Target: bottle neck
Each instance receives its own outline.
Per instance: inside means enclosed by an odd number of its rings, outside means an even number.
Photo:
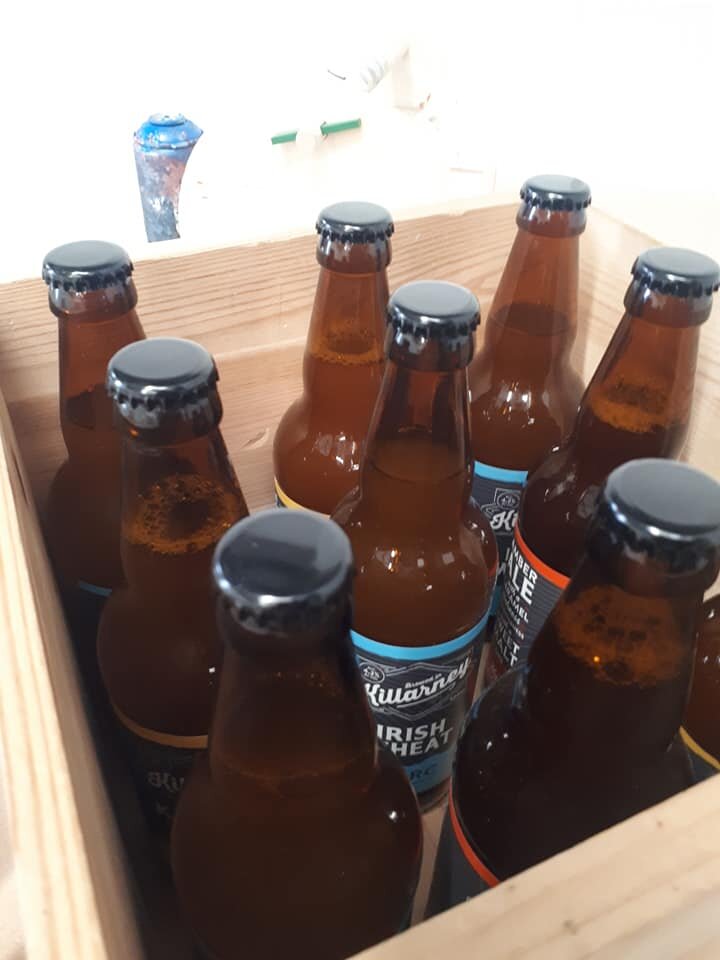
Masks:
[[[303,798],[313,797],[313,806],[339,803],[347,792],[353,794],[368,785],[375,771],[377,746],[375,732],[350,641],[350,608],[346,604],[335,621],[314,632],[298,632],[290,636],[255,635],[239,626],[219,601],[218,618],[226,644],[216,710],[210,735],[209,756],[212,780],[219,788],[263,797],[270,806],[302,803]]]
[[[384,359],[385,315],[389,293],[386,267],[390,260],[389,244],[349,244],[329,243],[318,250],[320,269],[305,355],[304,380],[306,391],[314,394],[326,392],[335,405],[341,393],[337,379],[332,379],[332,368],[342,367],[342,376],[351,375],[365,367],[379,368]]]
[[[58,319],[60,388],[60,416],[63,435],[70,457],[85,455],[89,431],[93,431],[92,442],[99,458],[106,447],[117,451],[118,443],[113,428],[112,404],[106,393],[105,380],[108,363],[115,352],[129,343],[143,338],[144,334],[135,309],[137,295],[132,282],[81,294],[51,290],[50,308]]]
[[[472,460],[469,429],[467,371],[465,367],[447,371],[426,371],[412,368],[389,360],[386,366],[380,394],[373,418],[362,476],[363,499],[377,497],[389,519],[413,512],[418,523],[425,517],[428,522],[459,518],[469,498],[472,479]],[[426,509],[432,502],[432,512]]]
[[[484,351],[511,353],[519,381],[528,376],[535,381],[559,362],[567,362],[577,329],[578,272],[579,268],[579,237],[585,222],[585,211],[561,212],[521,208],[517,220],[518,230],[501,278],[485,327]],[[533,344],[532,350],[518,350],[518,337],[523,337]]]
[[[664,575],[636,556],[625,583],[586,554],[567,589],[531,649],[525,674],[525,708],[545,739],[555,738],[559,757],[567,750],[575,764],[616,767],[624,764],[654,762],[668,749],[682,722],[693,667],[696,625],[703,592],[702,576],[688,575],[682,584],[676,579],[669,591]]]
[[[627,309],[584,395],[570,442],[583,450],[593,451],[591,457],[578,457],[601,474],[600,481],[618,464],[639,457],[676,457],[682,448],[688,429],[692,403],[701,324],[709,314],[709,297],[701,310],[692,298],[684,299],[658,294],[644,288],[626,299]]]
[[[194,612],[200,602],[202,616],[207,616],[211,606],[209,570],[213,550],[223,533],[248,512],[219,429],[215,424],[205,434],[177,443],[149,443],[140,435],[126,435],[123,440],[121,515],[121,557],[125,578],[132,591],[151,596],[154,605],[167,603]]]

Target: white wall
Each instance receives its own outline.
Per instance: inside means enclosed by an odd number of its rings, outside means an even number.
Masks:
[[[541,170],[574,173],[591,182],[596,205],[670,243],[694,246],[720,257],[720,201],[717,150],[710,147],[717,119],[719,4],[713,0],[546,0],[542,3],[516,0],[419,2],[369,0],[350,6],[324,2],[245,4],[128,0],[121,6],[87,0],[68,0],[62,7],[42,1],[16,6],[0,69],[6,135],[2,170],[5,247],[0,263],[0,279],[37,274],[42,255],[53,244],[83,236],[101,236],[126,244],[137,257],[308,230],[322,204],[348,195],[375,198],[400,213],[451,200],[466,201],[494,190],[514,195],[525,176]],[[181,241],[146,246],[132,152],[132,132],[150,112],[181,110],[206,130],[189,162],[181,203]],[[427,90],[432,97],[422,111],[397,110],[391,77],[370,94],[345,94],[343,84],[325,79],[325,68],[384,49],[395,36],[409,40],[418,98]],[[271,134],[290,127],[313,130],[321,121],[363,116],[363,130],[285,146],[270,146]]]

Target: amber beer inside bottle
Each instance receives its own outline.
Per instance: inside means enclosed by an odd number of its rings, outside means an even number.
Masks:
[[[471,426],[474,460],[473,495],[491,522],[500,551],[500,570],[493,603],[493,613],[499,603],[502,575],[511,543],[522,487],[528,474],[570,430],[584,386],[569,360],[576,334],[580,237],[586,226],[586,210],[591,201],[589,186],[579,179],[557,175],[540,175],[527,180],[520,192],[522,202],[516,217],[518,230],[484,327],[484,342],[469,370]]]
[[[384,359],[384,329],[388,292],[387,269],[391,259],[391,236],[394,229],[391,216],[386,209],[370,203],[344,202],[323,209],[317,221],[317,258],[320,270],[303,363],[303,394],[284,414],[275,436],[273,452],[277,501],[279,506],[311,509],[329,515],[343,496],[356,486],[369,424],[381,382]]]
[[[720,595],[716,595],[705,603],[699,623],[695,664],[692,684],[682,730],[683,738],[690,752],[694,770],[698,778],[704,778],[720,771],[720,724],[718,720],[720,713]]]
[[[360,667],[376,722],[379,740],[402,760],[424,808],[429,807],[445,794],[460,725],[472,698],[498,554],[490,525],[471,496],[472,462],[469,435],[467,375],[479,313],[477,301],[467,289],[440,281],[405,284],[392,295],[388,310],[388,360],[371,430],[359,488],[345,499],[333,516],[350,537],[357,566],[353,638]]]
[[[132,278],[132,264],[125,250],[113,244],[99,241],[68,243],[49,252],[43,264],[43,279],[47,282],[50,310],[58,318],[60,422],[68,456],[56,474],[49,492],[45,524],[52,562],[61,587],[71,629],[83,666],[95,661],[95,637],[99,613],[112,588],[123,582],[120,560],[120,439],[112,426],[112,404],[104,389],[107,362],[118,349],[145,336],[136,312],[137,294]]]
[[[491,682],[507,668],[524,661],[535,637],[578,563],[600,489],[609,472],[625,461],[642,457],[676,457],[681,450],[689,425],[701,326],[711,313],[713,292],[718,287],[720,268],[713,260],[688,250],[657,247],[640,255],[632,268],[632,280],[625,297],[625,313],[583,397],[571,434],[532,474],[523,494],[486,676]]]
[[[222,408],[217,385],[217,372],[211,356],[196,343],[170,338],[155,338],[125,347],[112,358],[107,375],[108,391],[114,400],[116,424],[123,438],[121,552],[126,585],[114,591],[104,610],[98,634],[98,655],[104,684],[124,735],[141,802],[152,825],[167,830],[182,782],[196,753],[206,745],[219,660],[219,647],[210,578],[211,555],[222,534],[248,511],[219,430]]]
[[[430,912],[438,912],[666,798],[694,782],[688,754],[678,733],[688,696],[702,596],[720,569],[720,485],[695,469],[666,460],[642,459],[624,465],[610,474],[586,539],[586,550],[567,589],[543,626],[525,665],[509,671],[476,701],[458,746],[449,814],[444,825],[432,891]]]
[[[408,926],[420,863],[423,833],[415,796],[398,761],[388,752],[378,750],[373,725],[350,641],[352,554],[346,537],[334,523],[312,514],[270,509],[237,524],[219,543],[212,568],[219,593],[217,615],[226,648],[208,754],[196,764],[179,804],[172,837],[172,864],[177,891],[205,956],[225,960],[244,956],[259,960],[291,956],[300,960],[342,960]]]

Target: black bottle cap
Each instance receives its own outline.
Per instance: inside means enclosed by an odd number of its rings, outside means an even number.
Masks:
[[[320,212],[316,225],[316,231],[324,238],[345,243],[370,243],[388,238],[394,233],[394,225],[391,214],[384,207],[371,203],[359,201],[346,201],[327,206]]]
[[[112,357],[108,366],[106,385],[120,415],[129,422],[141,429],[155,429],[167,413],[179,413],[189,418],[219,404],[216,387],[218,375],[212,356],[200,345],[192,341],[175,338],[151,338],[131,343],[120,350]]]
[[[720,283],[720,265],[712,259],[702,254],[683,248],[658,247],[649,249],[638,256],[633,265],[631,272],[634,278],[652,290],[681,298],[707,296],[718,290]]]
[[[615,546],[622,546],[644,554],[666,566],[671,573],[698,572],[709,565],[716,566],[720,557],[720,484],[697,469],[671,460],[648,458],[631,461],[614,470],[607,479],[598,506],[595,523]]]
[[[237,523],[222,537],[215,551],[212,568],[215,582],[229,612],[244,629],[263,633],[291,633],[319,626],[349,604],[349,593],[353,567],[352,551],[347,535],[332,521],[312,512],[275,508],[259,512]]]
[[[425,340],[434,338],[454,341],[470,339],[479,322],[480,312],[477,299],[469,290],[457,284],[441,281],[416,281],[402,285],[392,295],[388,304],[387,319],[395,330],[411,337]]]
[[[126,251],[118,245],[103,241],[79,241],[62,245],[51,250],[44,259],[42,270],[42,278],[51,288],[80,293],[127,283],[133,271],[133,265]]]
[[[590,187],[582,180],[572,177],[554,174],[542,174],[530,178],[523,185],[520,191],[520,196],[527,204],[550,210],[567,211],[582,210],[591,204],[591,194]]]

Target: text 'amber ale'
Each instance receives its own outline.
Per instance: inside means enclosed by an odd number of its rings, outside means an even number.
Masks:
[[[704,605],[698,631],[694,675],[683,726],[681,732],[686,745],[690,751],[694,769],[699,779],[720,772],[720,595],[716,595]]]
[[[460,727],[472,700],[497,560],[497,550],[489,522],[471,497],[472,459],[469,436],[467,375],[479,313],[476,297],[462,287],[444,282],[417,282],[401,286],[391,298],[388,310],[388,359],[358,488],[342,503],[333,517],[350,537],[357,567],[353,640],[365,687],[377,725],[378,739],[401,759],[425,808],[445,794]]]
[[[220,651],[209,572],[213,550],[223,533],[248,512],[219,429],[222,408],[217,385],[218,375],[211,355],[195,342],[169,338],[154,338],[124,348],[111,359],[107,376],[108,391],[114,400],[116,424],[123,438],[121,552],[126,585],[114,591],[103,611],[98,634],[98,655],[103,680],[126,743],[127,753],[142,805],[152,826],[167,830],[183,780],[197,752],[206,746]]]
[[[382,207],[364,202],[343,202],[324,208],[317,221],[317,255],[320,271],[303,363],[303,395],[285,412],[276,432],[273,450],[276,494],[278,506],[311,509],[329,515],[343,497],[357,484],[367,433],[381,381],[384,358],[384,329],[388,292],[387,267],[391,258],[391,238],[394,228],[390,213]]]
[[[469,370],[471,429],[474,458],[473,496],[489,519],[498,542],[500,564],[491,613],[497,612],[506,560],[511,547],[521,492],[527,476],[565,436],[573,423],[584,385],[570,364],[570,352],[576,336],[579,259],[579,239],[586,226],[586,210],[591,201],[590,188],[580,179],[559,175],[540,175],[527,180],[520,191],[521,203],[516,219],[518,230],[487,319],[483,344]]]
[[[641,254],[632,267],[632,280],[626,294],[624,315],[584,395],[570,437],[530,476],[523,495],[485,678],[490,683],[506,669],[524,661],[532,643],[576,567],[601,486],[612,469],[625,462],[640,457],[676,457],[682,448],[690,418],[701,324],[710,316],[713,292],[718,286],[720,267],[712,260],[689,250],[658,247]]]
[[[49,550],[61,590],[70,628],[83,669],[96,670],[95,639],[101,609],[111,590],[123,581],[120,559],[120,439],[112,425],[112,403],[105,391],[105,375],[109,359],[120,348],[145,336],[136,313],[137,293],[131,276],[133,268],[127,253],[115,244],[98,241],[85,241],[65,244],[49,252],[43,264],[43,279],[47,282],[50,310],[58,318],[60,423],[68,455],[51,484],[47,508],[46,527]]]
[[[420,863],[423,836],[417,802],[399,762],[389,753],[379,749],[350,640],[352,557],[348,539],[333,522],[311,513],[274,509],[257,514],[234,527],[219,543],[212,568],[219,593],[217,615],[226,648],[208,753],[196,763],[179,803],[172,838],[172,866],[177,889],[204,955],[215,960],[296,958],[300,960],[342,960],[408,926]]]
[[[640,459],[617,468],[608,478],[586,539],[586,551],[568,587],[546,621],[525,664],[508,672],[475,703],[458,747],[449,808],[443,829],[430,900],[430,913],[445,909],[676,793],[694,782],[688,754],[679,733],[690,685],[702,596],[720,569],[720,484],[693,468],[666,460]]]

